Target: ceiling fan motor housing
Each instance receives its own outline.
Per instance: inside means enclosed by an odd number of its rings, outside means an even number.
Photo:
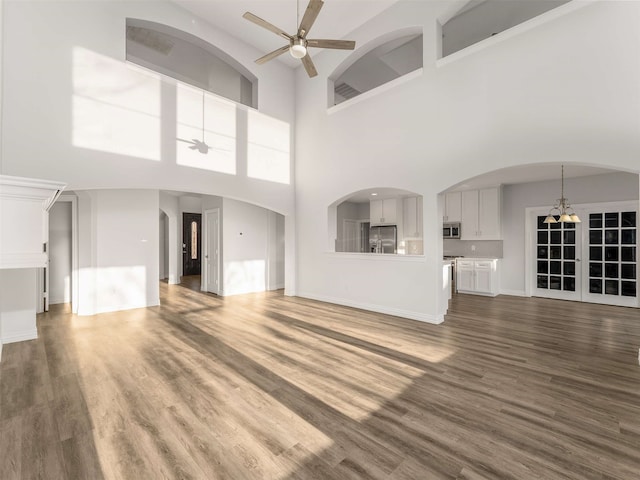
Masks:
[[[307,53],[307,40],[301,37],[297,36],[291,39],[290,46],[290,54],[295,58],[299,59],[304,57]]]

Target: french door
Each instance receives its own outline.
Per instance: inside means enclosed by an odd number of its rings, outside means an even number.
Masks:
[[[533,295],[537,296],[625,306],[638,306],[638,204],[604,204],[599,206],[585,207],[578,212],[583,222],[578,224],[566,223],[543,224],[546,215],[536,212],[534,238],[534,264]]]
[[[582,291],[581,258],[582,249],[581,234],[581,224],[569,223],[560,223],[544,224],[545,215],[536,215],[535,280],[534,284],[535,288],[534,295],[569,300],[581,300]]]

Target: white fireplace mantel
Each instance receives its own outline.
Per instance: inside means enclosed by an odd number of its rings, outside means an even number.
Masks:
[[[0,269],[33,268],[45,267],[47,260],[47,254],[44,250],[43,245],[47,241],[48,233],[47,228],[48,211],[65,187],[64,183],[35,179],[0,175]]]

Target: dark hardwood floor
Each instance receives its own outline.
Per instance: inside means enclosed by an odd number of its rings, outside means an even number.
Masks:
[[[640,478],[640,310],[505,296],[495,298],[455,295],[445,324],[437,326],[272,293],[223,298],[161,283],[162,306],[90,317],[77,317],[58,307],[38,318],[39,340],[6,345],[0,367],[0,479],[156,479],[163,478],[230,479],[634,479]]]

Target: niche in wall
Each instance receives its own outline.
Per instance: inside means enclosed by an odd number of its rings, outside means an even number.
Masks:
[[[390,188],[377,188],[356,192],[341,199],[329,207],[329,226],[332,245],[336,252],[375,254],[423,255],[422,196],[405,190]]]

